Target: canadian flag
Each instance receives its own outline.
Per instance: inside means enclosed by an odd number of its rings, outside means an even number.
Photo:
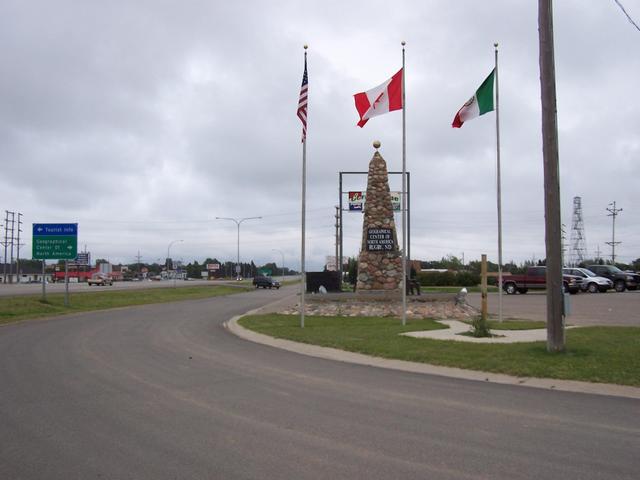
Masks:
[[[360,120],[357,125],[362,128],[370,118],[386,113],[403,108],[402,99],[402,85],[403,69],[400,69],[395,75],[380,85],[368,91],[355,94],[354,96],[356,108],[360,117]]]

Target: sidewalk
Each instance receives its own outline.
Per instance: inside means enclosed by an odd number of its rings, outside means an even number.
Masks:
[[[546,328],[542,329],[518,330],[500,330],[492,328],[491,333],[496,336],[478,338],[462,334],[470,331],[470,325],[456,320],[438,320],[438,322],[448,326],[450,328],[439,330],[421,331],[404,333],[403,335],[418,338],[428,338],[440,340],[447,340],[476,343],[495,343],[499,344],[512,343],[521,343],[543,341],[547,341],[547,332]],[[574,327],[565,327],[568,328],[576,328]]]

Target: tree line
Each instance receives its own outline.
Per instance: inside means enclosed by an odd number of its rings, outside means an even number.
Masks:
[[[475,260],[464,263],[462,259],[453,255],[449,255],[438,260],[420,261],[420,272],[412,267],[409,272],[410,278],[416,278],[424,286],[474,286],[480,284],[481,261]],[[503,273],[512,274],[523,274],[530,266],[546,266],[546,259],[532,259],[516,264],[513,260],[505,263],[502,269]],[[349,257],[347,261],[344,281],[353,284],[357,282],[357,258]],[[640,257],[629,264],[616,262],[615,265],[622,270],[629,270],[640,271]],[[604,259],[589,259],[575,266],[582,267],[597,264],[612,264]],[[498,272],[498,264],[487,260],[487,271],[492,272]],[[488,278],[488,284],[497,285],[497,278],[493,276]],[[436,270],[430,273],[423,270]]]

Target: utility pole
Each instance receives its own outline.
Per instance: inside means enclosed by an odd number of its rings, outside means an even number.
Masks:
[[[17,241],[17,250],[16,265],[17,283],[20,283],[20,249],[21,245],[20,240],[20,234],[22,231],[21,226],[23,222],[22,222],[21,218],[24,214],[18,213],[18,218]]]
[[[560,195],[558,138],[555,71],[552,0],[538,0],[539,49],[542,119],[542,135],[544,172],[546,271],[547,293],[547,351],[552,352],[562,352],[565,348],[563,307],[564,301],[562,275]]]
[[[5,209],[5,220],[4,224],[5,230],[4,241],[2,244],[4,248],[3,265],[3,284],[7,284],[7,259],[8,237],[8,225],[9,211]]]
[[[335,252],[336,270],[339,276],[339,288],[341,291],[342,281],[342,268],[339,256],[339,235],[340,221],[339,223],[340,217],[340,207],[336,205],[335,222]]]
[[[10,245],[10,256],[9,273],[9,277],[10,283],[13,283],[13,279],[12,274],[13,274],[14,252],[15,228],[15,212],[10,212],[11,218],[11,222]]]
[[[0,242],[0,244],[4,246],[3,283],[6,284],[7,282],[12,283],[13,279],[12,278],[14,255],[15,235],[15,212],[5,210],[5,218],[4,225],[5,231],[4,238],[4,242]],[[7,261],[7,256],[8,250],[10,256],[8,264]],[[19,220],[20,224],[20,216],[23,214],[19,214]],[[8,268],[8,276],[7,273],[7,266]]]
[[[596,251],[596,262],[599,262],[601,257],[601,252],[598,244]]]
[[[612,247],[612,251],[611,258],[612,264],[615,265],[615,246],[623,242],[619,242],[621,241],[615,242],[615,224],[616,216],[624,210],[622,208],[618,209],[616,207],[616,200],[615,202],[610,203],[608,208],[605,209],[610,212],[607,216],[612,216],[612,242],[604,242]]]

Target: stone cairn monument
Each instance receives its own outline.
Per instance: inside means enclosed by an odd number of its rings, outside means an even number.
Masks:
[[[369,165],[364,214],[361,250],[358,263],[357,289],[360,293],[369,292],[400,292],[402,281],[402,262],[401,255],[399,250],[388,179],[388,173],[386,163],[378,151],[380,144],[378,140],[372,144],[376,150]]]
[[[400,300],[402,284],[402,260],[398,244],[388,180],[388,173],[385,161],[378,151],[381,143],[376,141],[373,145],[376,150],[369,164],[366,198],[364,208],[361,250],[359,257],[356,293],[330,293],[322,295],[309,295],[305,304],[305,312],[310,315],[353,317],[358,316],[401,317],[403,306]],[[464,302],[457,302],[455,293],[433,293],[411,298],[406,312],[407,318],[434,318],[468,320],[477,317],[478,311]],[[281,311],[283,314],[299,315],[299,305]]]

